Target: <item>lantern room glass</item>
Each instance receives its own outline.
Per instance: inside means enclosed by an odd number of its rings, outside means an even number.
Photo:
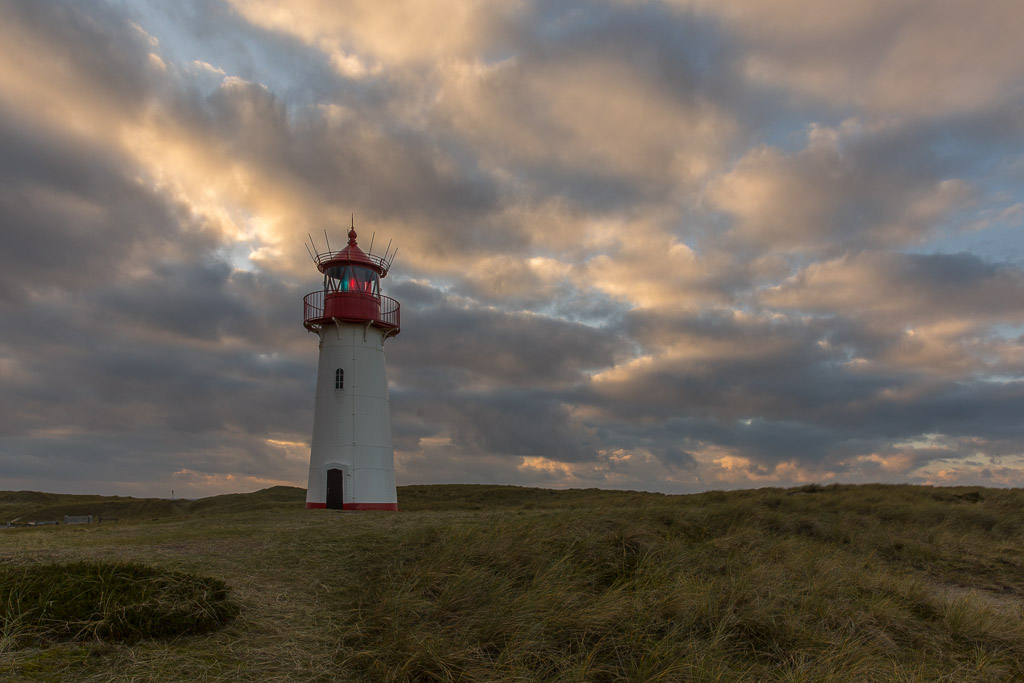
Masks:
[[[329,292],[355,292],[369,294],[379,299],[380,292],[379,276],[377,272],[369,268],[353,265],[342,265],[329,267],[325,273],[325,284]]]

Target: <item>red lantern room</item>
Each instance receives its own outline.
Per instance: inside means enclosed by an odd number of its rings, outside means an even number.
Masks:
[[[318,268],[324,277],[322,290],[310,293],[304,297],[304,325],[308,330],[315,331],[336,321],[372,325],[384,328],[384,338],[398,334],[400,330],[400,304],[394,299],[381,294],[380,280],[386,277],[391,263],[387,258],[368,254],[359,247],[356,240],[357,234],[353,226],[348,233],[348,243],[341,251],[317,252],[314,258]]]

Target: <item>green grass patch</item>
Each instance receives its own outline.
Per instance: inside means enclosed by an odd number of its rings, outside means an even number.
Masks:
[[[228,587],[223,581],[186,572],[171,571],[136,563],[96,562],[73,562],[56,564],[30,564],[0,567],[0,643],[7,649],[42,642],[88,640],[133,642],[143,638],[163,638],[207,633],[216,630],[236,616],[239,608],[228,599]]]

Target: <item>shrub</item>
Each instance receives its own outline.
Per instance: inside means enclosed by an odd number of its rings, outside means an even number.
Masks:
[[[169,571],[135,563],[112,563],[75,562],[66,564],[30,564],[0,568],[0,632],[7,648],[31,642],[92,639],[133,642],[143,638],[157,638],[206,633],[218,629],[237,615],[238,609],[228,598],[229,587],[220,580],[184,572]]]

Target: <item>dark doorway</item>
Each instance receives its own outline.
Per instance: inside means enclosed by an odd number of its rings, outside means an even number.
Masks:
[[[328,469],[327,474],[326,507],[329,509],[343,509],[344,495],[344,471],[340,469]]]

